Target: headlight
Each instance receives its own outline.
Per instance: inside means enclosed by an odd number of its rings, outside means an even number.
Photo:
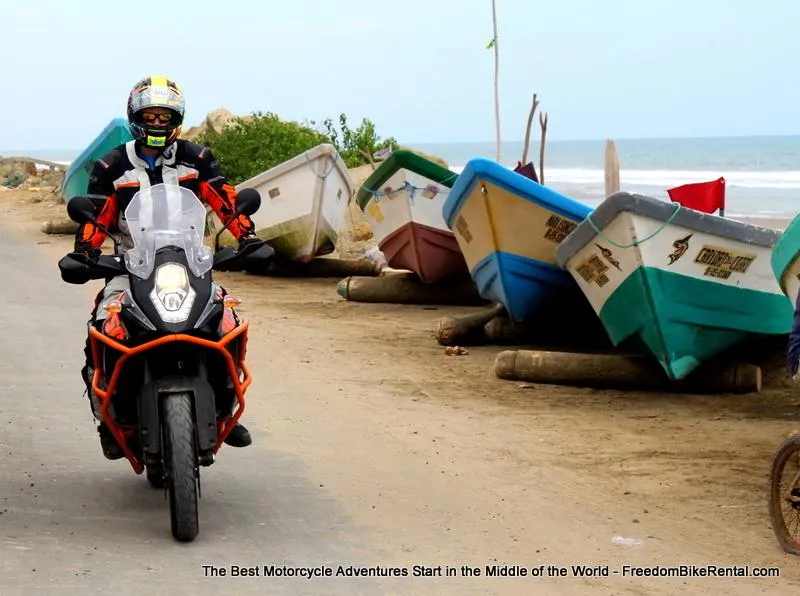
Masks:
[[[169,263],[159,267],[156,271],[155,278],[155,286],[149,296],[163,322],[176,323],[184,321],[188,318],[196,295],[195,291],[191,288],[186,268],[180,264]]]

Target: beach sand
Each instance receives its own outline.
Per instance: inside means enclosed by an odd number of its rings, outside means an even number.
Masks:
[[[306,473],[372,534],[371,548],[424,561],[581,563],[612,559],[648,563],[776,565],[782,568],[781,580],[742,580],[741,586],[761,591],[770,586],[800,585],[800,568],[778,548],[767,514],[768,477],[773,453],[789,432],[800,429],[800,394],[787,380],[782,351],[761,355],[765,384],[760,394],[708,396],[598,390],[501,381],[493,375],[493,360],[502,347],[471,347],[467,356],[446,356],[431,335],[439,317],[475,312],[476,308],[351,303],[335,294],[336,279],[274,279],[235,274],[215,274],[215,279],[244,299],[240,312],[252,323],[249,356],[259,394],[245,416],[256,429],[270,420],[270,448],[308,455]],[[65,213],[53,195],[21,190],[0,192],[2,230],[52,257],[52,275],[58,275],[56,261],[72,247],[72,237],[43,235],[39,230],[42,221]],[[635,538],[645,545],[639,549],[613,545],[612,535]],[[347,465],[335,467],[323,443],[330,440]],[[710,593],[719,588],[735,593],[729,580],[705,580]],[[64,397],[65,407],[85,408],[84,397]],[[564,549],[540,545],[559,535]],[[351,241],[351,253],[369,245],[369,240]],[[639,584],[643,589],[669,586],[652,580]],[[628,579],[618,584],[625,594],[636,581]],[[690,592],[697,593],[702,580],[692,580]],[[82,350],[82,338],[75,336],[75,350]],[[87,291],[65,285],[66,291]],[[531,593],[521,584],[517,593]]]

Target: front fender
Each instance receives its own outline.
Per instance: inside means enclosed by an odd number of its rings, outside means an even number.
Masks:
[[[160,402],[162,396],[178,393],[189,393],[193,406],[198,447],[201,452],[213,449],[218,437],[216,419],[215,397],[211,385],[203,379],[191,377],[169,377],[145,384],[139,392],[139,422],[141,442],[143,451],[148,454],[157,454],[161,451],[160,414]]]

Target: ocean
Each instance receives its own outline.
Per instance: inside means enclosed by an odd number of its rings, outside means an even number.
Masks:
[[[692,138],[615,140],[620,164],[620,185],[622,190],[650,195],[668,201],[666,190],[686,183],[717,180],[721,175],[726,181],[726,216],[743,215],[768,218],[792,217],[800,211],[800,135],[799,136]],[[543,178],[546,185],[563,194],[596,207],[604,197],[604,162],[605,140],[546,141]],[[454,171],[460,172],[466,162],[473,157],[496,158],[494,142],[478,143],[408,143],[412,148],[443,157]],[[501,162],[508,167],[515,167],[522,156],[523,141],[508,141],[501,144]],[[530,144],[528,158],[539,169],[539,140]]]
[[[779,217],[792,217],[800,211],[800,136],[694,138],[615,140],[620,162],[621,189],[669,200],[666,189],[686,183],[715,180],[721,176],[726,179],[726,215],[772,218]],[[579,141],[548,141],[546,145],[544,173],[545,183],[556,191],[594,206],[604,199],[604,140],[583,140]],[[495,159],[495,143],[491,141],[471,143],[417,143],[402,141],[406,145],[444,158],[454,172],[460,172],[469,159],[476,157]],[[0,155],[23,155],[67,163],[79,154],[81,150],[32,150],[22,151],[0,150]],[[503,142],[501,149],[501,162],[508,167],[515,167],[522,154],[523,141]],[[539,146],[538,140],[530,144],[528,160],[534,162],[538,172]]]

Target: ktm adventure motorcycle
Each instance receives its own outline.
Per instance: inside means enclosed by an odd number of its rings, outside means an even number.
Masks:
[[[219,236],[240,214],[252,215],[261,204],[259,193],[251,188],[238,193],[236,212],[215,237],[215,251],[203,244],[207,209],[192,191],[176,185],[160,184],[138,191],[124,212],[134,247],[119,255],[119,242],[109,231],[98,226],[115,241],[114,255],[91,258],[79,253],[69,253],[58,262],[63,281],[79,284],[126,274],[131,289],[104,307],[108,315],[98,330],[91,322],[88,330],[93,362],[92,391],[102,418],[137,475],[146,470],[148,479],[155,487],[164,487],[169,504],[172,534],[177,541],[192,541],[198,534],[199,467],[211,465],[219,448],[244,411],[246,391],[252,380],[245,362],[248,322],[240,322],[232,308],[240,302],[212,283],[211,270],[266,270],[274,254],[271,247],[256,239],[239,251],[229,247],[219,250]],[[73,197],[67,204],[68,215],[77,223],[96,222],[97,205],[87,197]]]

